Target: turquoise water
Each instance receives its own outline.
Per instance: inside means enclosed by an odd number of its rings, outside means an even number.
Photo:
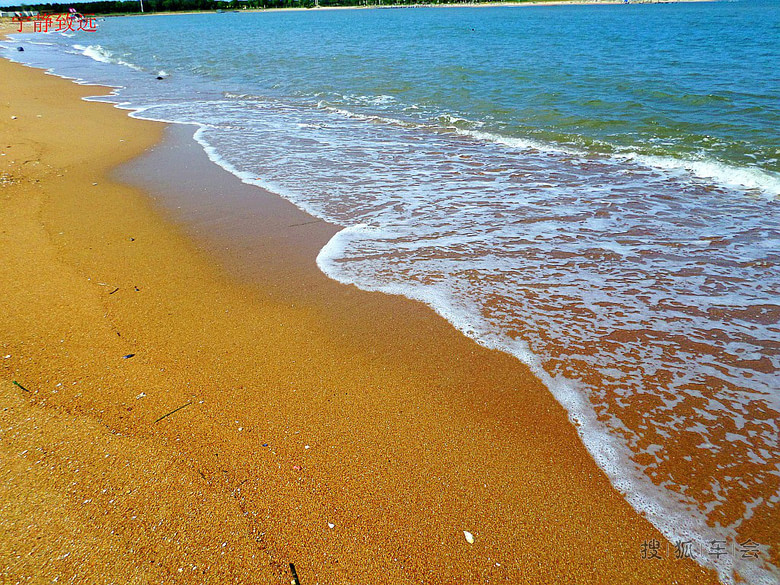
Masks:
[[[142,117],[194,124],[197,138],[213,160],[248,182],[268,188],[316,216],[344,227],[317,256],[319,268],[338,281],[422,300],[479,343],[511,353],[529,365],[568,412],[589,451],[624,496],[672,540],[695,540],[700,563],[716,568],[726,583],[738,573],[750,583],[776,583],[779,571],[766,560],[744,560],[737,553],[713,560],[707,544],[723,537],[732,548],[752,537],[750,526],[770,519],[780,501],[780,305],[780,168],[778,164],[780,15],[778,2],[746,1],[664,5],[460,8],[235,13],[106,19],[95,34],[19,36],[27,50],[4,54],[72,78],[119,87],[112,100]]]
[[[777,98],[778,2],[744,2],[696,5],[609,7],[560,6],[551,18],[550,8],[415,9],[353,12],[197,15],[104,21],[100,31],[88,37],[89,43],[109,46],[114,54],[132,55],[132,62],[149,71],[163,70],[205,78],[222,87],[264,96],[325,100],[335,106],[368,106],[370,113],[403,113],[413,119],[429,121],[445,115],[461,118],[459,128],[477,128],[503,136],[581,147],[600,152],[621,152],[675,157],[757,171],[755,180],[777,190],[779,112]],[[360,98],[386,96],[386,104],[362,104]]]

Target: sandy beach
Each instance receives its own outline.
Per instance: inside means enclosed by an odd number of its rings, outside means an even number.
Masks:
[[[82,86],[0,59],[0,190],[3,308],[0,314],[0,583],[290,583],[292,562],[302,583],[718,583],[714,575],[689,560],[675,560],[671,543],[623,500],[585,450],[564,410],[522,364],[510,356],[480,347],[421,304],[337,284],[318,272],[314,256],[337,228],[315,220],[274,195],[246,185],[209,162],[183,129],[129,118],[126,111],[80,99],[109,90]],[[642,558],[642,544],[654,541],[670,552],[663,561]]]

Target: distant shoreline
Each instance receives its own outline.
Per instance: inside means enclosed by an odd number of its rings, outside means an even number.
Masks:
[[[422,8],[457,8],[480,7],[515,7],[548,6],[583,5],[611,5],[634,4],[661,4],[684,3],[715,2],[720,0],[632,0],[628,2],[621,0],[535,0],[526,2],[470,2],[448,3],[426,3],[407,5],[398,4],[355,6],[319,6],[308,8],[302,7],[234,10],[225,12],[265,12],[288,11],[327,11],[331,10],[370,9]]]
[[[623,0],[531,0],[533,1],[480,2],[399,4],[352,6],[325,6],[303,7],[267,8],[249,8],[237,10],[223,10],[223,13],[313,11],[328,11],[413,8],[462,8],[485,7],[526,7],[580,5],[584,6],[591,5],[658,4],[717,2],[721,0],[631,0],[627,3]],[[163,15],[217,13],[210,11],[186,12],[168,12],[142,13],[146,15]]]
[[[222,13],[290,12],[288,11],[329,11],[412,8],[442,8],[509,7],[570,6],[607,6],[629,4],[663,4],[717,2],[721,0],[631,0],[627,2],[623,0],[533,0],[525,2],[519,1],[495,2],[473,2],[402,4],[338,6],[291,7],[277,8],[259,8],[223,9]],[[200,11],[167,11],[132,13],[95,13],[102,17],[139,16],[162,16],[192,14],[213,14],[220,13],[215,10],[204,10]],[[11,17],[1,16],[0,22],[11,22]],[[7,7],[0,7],[0,11],[9,11]],[[63,11],[66,5],[62,3]]]

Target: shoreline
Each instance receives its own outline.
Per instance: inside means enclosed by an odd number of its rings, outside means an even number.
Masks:
[[[409,5],[393,4],[389,5],[341,6],[286,7],[282,8],[267,8],[225,9],[223,13],[279,12],[300,11],[325,11],[418,8],[463,8],[486,7],[528,7],[551,6],[580,6],[619,5],[628,4],[632,5],[694,3],[715,2],[723,0],[632,0],[628,2],[620,0],[532,0],[527,2],[516,1],[502,2],[463,2],[443,4],[415,4]],[[217,14],[215,10],[203,11],[145,12],[135,13],[105,14],[97,13],[101,17],[154,16],[169,16],[189,14]],[[13,22],[10,17],[0,17],[0,24]]]
[[[1,133],[11,147],[0,162],[8,192],[2,207],[11,221],[3,236],[9,255],[8,315],[3,320],[3,392],[2,430],[16,430],[2,446],[10,475],[1,493],[4,533],[17,535],[25,554],[0,546],[0,576],[43,575],[49,559],[62,557],[58,574],[97,575],[119,554],[118,579],[133,582],[166,577],[196,582],[206,574],[258,582],[258,564],[268,582],[286,581],[286,564],[294,561],[303,582],[438,582],[446,580],[621,582],[717,582],[713,575],[690,561],[651,562],[640,558],[641,540],[664,538],[628,506],[586,452],[562,408],[518,360],[477,346],[419,303],[360,291],[331,281],[317,270],[310,252],[329,232],[315,222],[295,232],[277,229],[310,217],[272,193],[263,195],[212,164],[202,165],[186,147],[178,156],[212,184],[193,202],[193,187],[176,192],[172,185],[187,177],[186,166],[170,176],[171,186],[132,188],[111,179],[118,164],[148,153],[117,172],[140,176],[139,167],[179,144],[162,124],[129,118],[126,111],[78,99],[100,92],[96,86],[80,86],[4,60],[0,65],[12,91],[3,90]],[[264,228],[257,237],[233,223],[243,217]],[[224,206],[209,206],[214,188],[231,194]],[[256,269],[242,273],[240,255],[250,250]],[[463,540],[464,529],[477,537],[474,546]],[[93,535],[80,532],[79,520],[92,528]],[[29,396],[11,384],[14,379],[30,390]]]
[[[224,13],[250,13],[261,12],[265,13],[282,12],[321,11],[406,9],[423,8],[468,8],[491,7],[531,7],[554,6],[607,6],[629,4],[633,5],[693,3],[717,2],[723,0],[633,0],[628,3],[622,0],[534,0],[526,2],[467,2],[440,4],[420,4],[404,5],[398,4],[386,5],[340,6],[291,7],[279,8],[250,8],[238,10],[224,10]],[[132,13],[117,15],[108,14],[104,16],[173,16],[179,14],[212,14],[216,11],[197,11],[195,12],[167,12],[145,13]]]

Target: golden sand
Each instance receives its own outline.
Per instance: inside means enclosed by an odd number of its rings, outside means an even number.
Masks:
[[[688,560],[642,560],[642,542],[664,538],[623,500],[584,449],[564,411],[523,365],[508,356],[479,347],[420,304],[335,284],[319,274],[309,253],[332,229],[325,225],[257,235],[258,269],[242,281],[226,258],[207,251],[147,193],[109,179],[109,170],[158,143],[166,126],[128,118],[124,111],[78,99],[98,91],[0,60],[0,275],[3,284],[0,322],[0,583],[189,583],[290,583],[289,563],[295,563],[301,584],[382,583],[717,583],[714,576]],[[267,198],[273,218],[297,213]]]

